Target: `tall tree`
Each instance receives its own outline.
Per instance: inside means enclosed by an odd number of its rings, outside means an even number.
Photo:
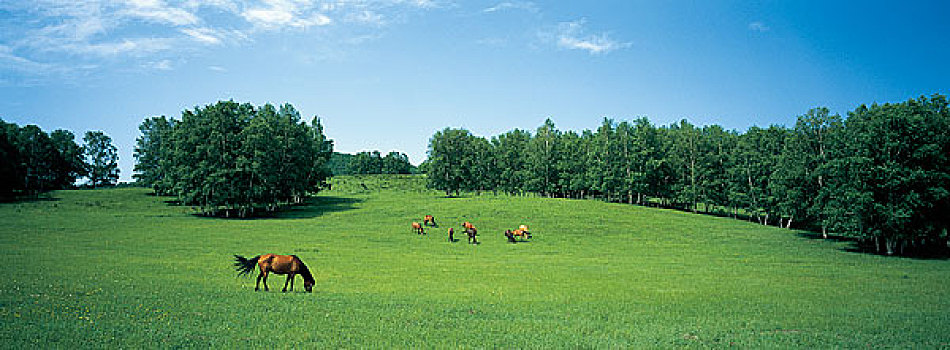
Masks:
[[[23,180],[24,176],[23,161],[23,157],[17,145],[19,130],[16,124],[11,123],[7,123],[0,119],[0,198],[11,198],[16,196],[24,187]]]
[[[525,189],[524,187],[529,175],[529,171],[527,168],[527,151],[531,136],[529,132],[518,129],[513,130],[492,138],[492,145],[498,171],[498,185],[499,189],[510,194],[522,193]]]
[[[91,187],[95,187],[113,185],[118,181],[119,175],[117,148],[112,143],[112,138],[100,131],[87,131],[84,136],[85,150],[88,167],[88,176]]]
[[[467,130],[446,128],[435,133],[430,140],[428,150],[428,163],[426,167],[428,186],[440,190],[445,191],[446,195],[458,194],[467,188],[472,181],[472,167],[477,156],[471,144],[475,137]]]
[[[950,165],[950,110],[945,96],[935,95],[896,104],[861,106],[850,113],[846,124],[848,136],[850,169],[862,178],[862,187],[848,186],[844,192],[853,196],[855,205],[849,210],[861,220],[860,231],[851,233],[855,236],[873,238],[877,249],[888,254],[906,254],[907,250],[934,249],[947,250],[947,231],[950,224]]]
[[[73,187],[78,179],[86,175],[86,165],[84,159],[84,152],[81,146],[76,143],[75,136],[71,131],[65,130],[56,130],[50,134],[51,141],[58,154],[54,164],[54,170],[55,174],[54,185],[57,188],[69,188]]]
[[[165,116],[146,118],[139,127],[141,134],[136,140],[136,144],[133,155],[135,157],[136,163],[133,169],[136,172],[133,176],[140,185],[152,187],[156,194],[161,195],[171,194],[170,182],[168,178],[170,169],[168,160],[170,151],[168,143],[176,121],[168,119]]]
[[[799,117],[795,127],[789,135],[773,182],[773,190],[780,199],[777,204],[780,212],[788,221],[785,226],[789,228],[795,217],[804,222],[818,223],[822,221],[821,215],[824,211],[824,204],[819,195],[826,182],[821,170],[828,165],[828,151],[833,135],[842,127],[841,117],[830,114],[828,108],[816,108]],[[822,232],[827,236],[826,229],[822,224]]]
[[[526,186],[528,190],[548,196],[552,196],[559,192],[557,187],[559,175],[557,169],[561,151],[559,139],[560,133],[550,119],[546,119],[543,125],[538,128],[534,136],[528,144],[527,165],[530,174]]]

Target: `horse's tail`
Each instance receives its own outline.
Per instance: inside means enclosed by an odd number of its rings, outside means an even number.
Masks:
[[[254,257],[249,259],[239,255],[234,255],[235,259],[234,265],[236,270],[238,272],[238,276],[249,274],[254,268],[257,264],[260,257],[260,255]]]

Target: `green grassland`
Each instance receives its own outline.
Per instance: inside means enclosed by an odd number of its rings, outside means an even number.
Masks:
[[[0,342],[3,348],[308,347],[568,348],[769,347],[866,347],[941,348],[950,342],[950,261],[891,258],[850,252],[851,243],[807,238],[797,232],[723,218],[603,202],[491,195],[450,198],[424,188],[424,180],[416,176],[335,177],[333,187],[306,205],[286,210],[275,217],[245,220],[207,218],[191,215],[190,208],[172,205],[140,188],[54,192],[51,199],[0,204],[0,250],[3,254],[4,280],[0,285]],[[271,292],[254,292],[254,278],[237,277],[231,266],[233,253],[250,256],[268,252],[299,255],[310,267],[317,281],[313,294],[300,291],[281,293],[284,276],[270,278]],[[479,228],[481,245],[448,241],[444,230],[469,220]],[[507,244],[502,231],[527,223],[535,235],[530,242]],[[440,224],[424,236],[411,233],[410,224],[429,212]]]

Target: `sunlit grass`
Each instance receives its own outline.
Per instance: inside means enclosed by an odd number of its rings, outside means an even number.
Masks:
[[[6,348],[66,347],[238,347],[665,347],[681,346],[804,347],[946,347],[950,339],[950,261],[891,258],[847,252],[848,243],[807,239],[791,231],[728,219],[603,202],[489,195],[449,198],[425,188],[421,177],[369,177],[341,177],[311,205],[287,210],[273,219],[231,220],[192,216],[189,207],[170,206],[144,189],[55,192],[55,200],[0,204],[0,250],[6,259],[6,282],[0,285],[0,339]],[[312,269],[317,280],[313,293],[280,293],[284,276],[270,278],[271,293],[254,292],[254,278],[238,278],[230,266],[232,254],[255,255],[268,252],[299,255]],[[529,243],[507,244],[502,231],[527,223],[535,235]],[[411,233],[409,223],[434,214],[440,226],[422,236]],[[457,226],[467,220],[479,227],[481,245],[468,245]],[[455,226],[457,242],[449,243],[444,230]]]

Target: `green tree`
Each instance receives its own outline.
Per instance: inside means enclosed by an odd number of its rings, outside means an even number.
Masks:
[[[168,119],[165,116],[146,118],[139,127],[141,134],[136,140],[136,144],[133,155],[136,161],[133,177],[140,185],[152,187],[156,194],[161,195],[171,194],[170,183],[167,178],[170,170],[168,161],[170,149],[169,144],[175,121]]]
[[[510,194],[522,193],[525,189],[524,186],[529,176],[529,171],[527,168],[527,156],[526,154],[531,137],[529,132],[518,129],[513,130],[492,138],[491,142],[498,171],[498,176],[497,183],[498,189]]]
[[[7,123],[0,119],[0,198],[11,198],[16,196],[24,187],[23,181],[24,177],[23,158],[17,145],[19,134],[19,129],[16,124],[11,123]]]
[[[87,176],[92,187],[97,187],[114,185],[118,180],[119,176],[117,148],[112,144],[112,138],[100,131],[87,131],[84,137],[85,151],[88,167],[88,172]]]
[[[950,156],[950,110],[945,96],[935,95],[930,98],[924,97],[902,103],[866,106],[861,106],[849,114],[846,122],[848,151],[848,169],[861,180],[861,186],[845,186],[843,191],[854,205],[848,211],[860,219],[859,231],[848,233],[859,238],[872,239],[877,250],[889,254],[906,254],[910,251],[947,248],[947,232],[950,221]]]
[[[76,143],[75,136],[71,131],[65,130],[56,130],[50,134],[51,141],[58,154],[53,165],[55,174],[54,183],[55,188],[70,188],[74,186],[77,180],[86,175],[86,164],[84,160],[84,153],[83,148]]]
[[[828,108],[816,108],[799,117],[795,127],[788,136],[783,153],[780,157],[777,170],[773,175],[772,190],[778,199],[778,209],[782,217],[787,219],[786,227],[790,227],[795,218],[807,223],[821,223],[825,202],[819,195],[826,182],[822,171],[828,164],[828,150],[832,140],[831,135],[841,129],[842,123],[839,116],[830,114]],[[821,224],[823,234],[827,236],[826,228]],[[780,216],[778,225],[782,225]]]
[[[392,151],[382,158],[381,167],[381,173],[386,174],[410,174],[412,170],[412,166],[407,155],[396,151]]]
[[[527,190],[547,196],[553,196],[559,192],[557,186],[559,182],[559,177],[557,165],[561,156],[560,141],[559,143],[560,133],[550,119],[546,119],[543,125],[538,128],[534,137],[528,142],[528,150],[526,159],[529,177],[526,186]]]
[[[453,194],[457,195],[463,190],[467,189],[472,182],[473,166],[476,162],[477,155],[472,144],[475,137],[467,130],[446,128],[435,133],[430,140],[428,150],[428,163],[426,167],[427,178],[429,187],[443,191],[448,195]]]
[[[382,158],[379,151],[364,151],[356,154],[350,162],[349,165],[349,171],[354,174],[382,174]]]

